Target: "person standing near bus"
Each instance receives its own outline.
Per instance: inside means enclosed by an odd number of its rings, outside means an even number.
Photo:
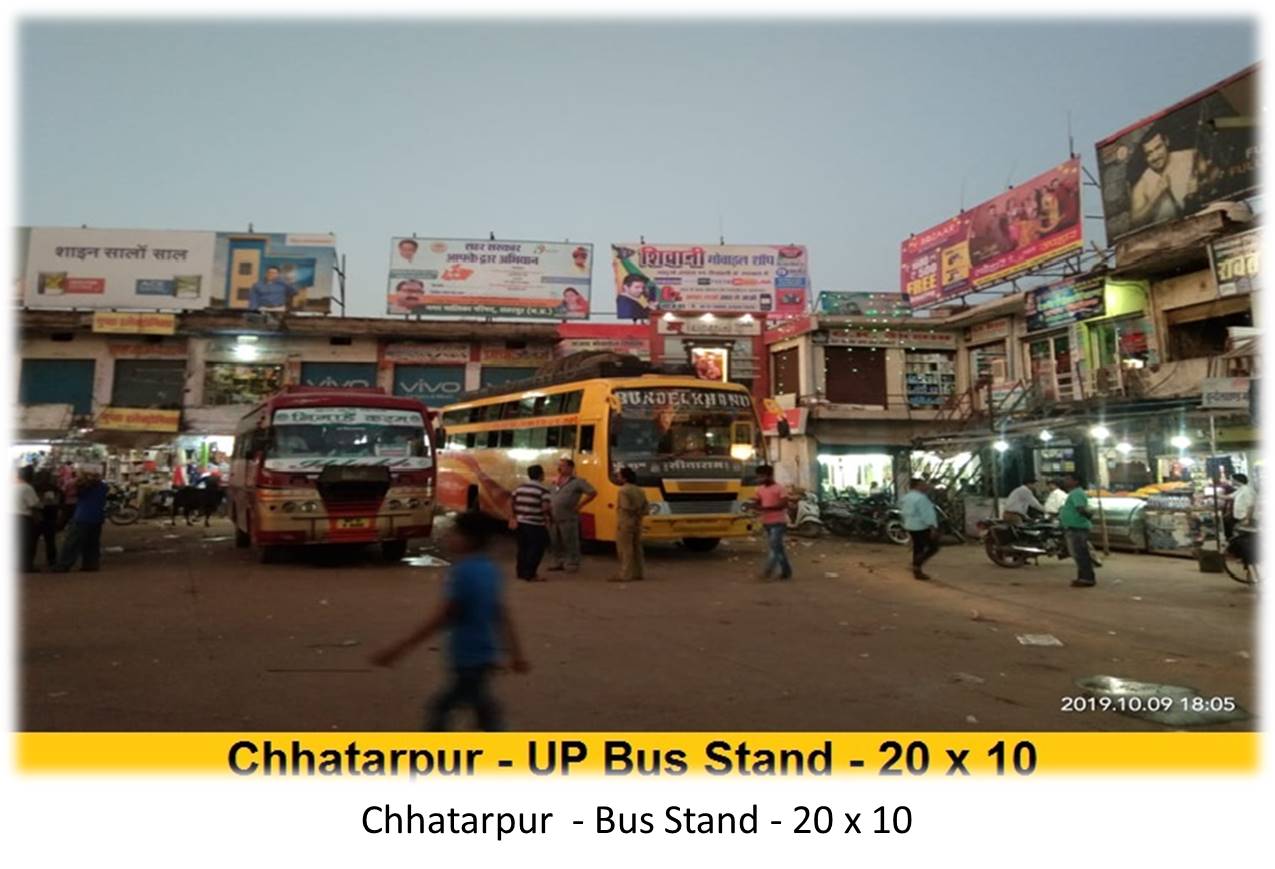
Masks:
[[[757,489],[753,505],[760,513],[768,544],[768,558],[762,573],[762,580],[768,580],[777,568],[782,580],[791,580],[793,572],[786,554],[784,539],[788,521],[788,490],[776,482],[774,468],[770,465],[762,465],[755,469],[762,482]]]
[[[540,465],[533,465],[528,468],[528,481],[515,489],[512,495],[512,502],[514,529],[517,535],[517,562],[516,574],[519,579],[532,582],[544,581],[542,577],[538,576],[538,570],[549,542],[548,524],[552,521],[551,490],[543,483],[544,471]]]
[[[556,487],[551,499],[553,521],[551,531],[554,564],[548,570],[574,572],[579,570],[581,557],[580,546],[580,510],[596,498],[597,493],[592,485],[575,475],[575,464],[573,460],[565,458],[559,461]]]
[[[617,536],[616,543],[620,564],[618,576],[612,581],[625,582],[644,580],[644,562],[641,537],[642,519],[648,512],[648,502],[644,492],[636,483],[637,477],[632,468],[622,467],[619,473],[623,483],[619,490],[617,500]]]

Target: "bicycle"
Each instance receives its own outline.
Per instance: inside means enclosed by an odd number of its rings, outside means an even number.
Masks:
[[[1249,585],[1256,585],[1260,579],[1257,561],[1259,548],[1255,530],[1238,527],[1223,551],[1223,567],[1228,576],[1235,581]]]

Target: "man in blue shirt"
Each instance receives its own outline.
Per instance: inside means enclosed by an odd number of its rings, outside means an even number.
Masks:
[[[90,572],[100,570],[101,537],[102,527],[105,520],[106,504],[109,488],[95,472],[84,472],[76,483],[77,498],[55,572],[68,572],[77,561],[81,561],[81,569]]]
[[[939,536],[937,515],[933,504],[928,496],[928,482],[918,478],[912,478],[909,483],[909,491],[901,498],[900,507],[902,522],[912,539],[912,566],[914,578],[921,580],[931,579],[923,570],[923,566],[939,549]]]
[[[282,278],[279,269],[273,266],[266,267],[264,280],[258,281],[250,288],[249,309],[255,311],[266,309],[286,309],[291,306],[291,301],[298,291],[295,286]]]
[[[426,730],[445,731],[451,711],[457,706],[472,705],[477,715],[479,728],[486,731],[500,730],[502,725],[499,707],[488,691],[487,680],[490,672],[499,665],[502,640],[515,672],[525,672],[530,668],[523,656],[514,626],[502,599],[502,579],[500,571],[485,552],[488,533],[486,518],[475,511],[459,515],[445,538],[446,548],[455,560],[448,573],[443,602],[431,617],[404,639],[373,655],[372,662],[380,666],[390,666],[404,654],[444,627],[449,631],[448,650],[452,672],[452,683],[429,703]]]

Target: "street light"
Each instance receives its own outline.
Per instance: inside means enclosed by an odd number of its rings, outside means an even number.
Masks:
[[[1184,435],[1173,436],[1170,442],[1172,446],[1180,450],[1185,449],[1191,445],[1191,441],[1190,438]]]
[[[1009,448],[1009,444],[1005,440],[1001,439],[994,442],[993,446],[996,451],[1000,453],[1006,452]]]
[[[1099,442],[1105,441],[1110,435],[1109,430],[1104,426],[1100,424],[1092,427],[1089,431],[1090,436]]]
[[[1122,455],[1128,455],[1133,450],[1133,446],[1126,441],[1122,441],[1115,445],[1115,449]]]
[[[1039,435],[1040,441],[1047,443],[1052,441],[1053,437],[1052,433],[1047,430],[1042,430]]]

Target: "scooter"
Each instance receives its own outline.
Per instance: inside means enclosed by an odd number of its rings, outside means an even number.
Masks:
[[[819,505],[814,492],[808,490],[796,502],[795,506],[790,507],[788,511],[788,530],[795,535],[805,537],[817,537],[826,533],[827,527],[821,516]]]

